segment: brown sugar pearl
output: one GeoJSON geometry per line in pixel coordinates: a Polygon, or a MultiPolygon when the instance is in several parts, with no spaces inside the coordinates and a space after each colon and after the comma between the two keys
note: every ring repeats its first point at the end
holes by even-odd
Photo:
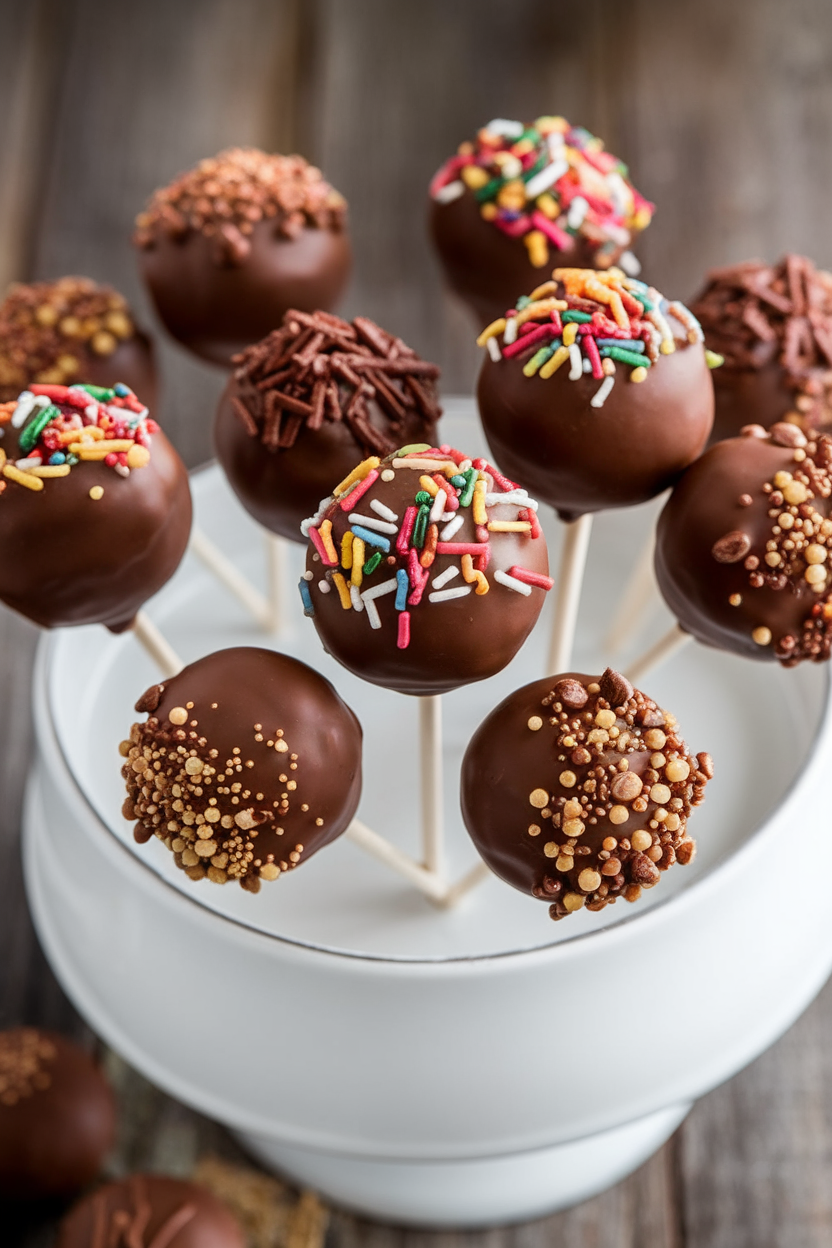
{"type": "Polygon", "coordinates": [[[551,916],[557,920],[580,909],[599,910],[621,897],[633,902],[674,864],[691,862],[694,849],[686,828],[690,812],[703,800],[705,784],[713,772],[709,755],[692,756],[680,737],[675,718],[610,669],[597,679],[573,673],[532,683],[510,695],[486,719],[472,738],[463,760],[461,790],[463,818],[481,856],[498,876],[517,888],[549,903],[551,916]],[[533,715],[544,721],[538,730],[528,730],[533,715]],[[530,825],[530,809],[538,812],[530,825]]]}

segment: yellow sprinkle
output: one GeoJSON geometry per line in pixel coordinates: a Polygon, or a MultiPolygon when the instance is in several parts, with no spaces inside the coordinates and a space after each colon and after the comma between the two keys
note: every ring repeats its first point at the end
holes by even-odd
{"type": "Polygon", "coordinates": [[[341,605],[344,610],[350,610],[352,605],[349,591],[344,576],[339,572],[333,572],[332,579],[340,598],[341,605]]]}
{"type": "Polygon", "coordinates": [[[676,349],[674,340],[672,338],[663,338],[663,339],[660,345],[660,353],[667,355],[674,353],[676,349]]]}
{"type": "Polygon", "coordinates": [[[484,203],[480,209],[480,214],[483,219],[488,220],[492,220],[496,218],[498,214],[498,210],[496,204],[492,203],[484,203]]]}
{"type": "Polygon", "coordinates": [[[375,456],[371,456],[360,464],[335,488],[334,492],[335,496],[339,496],[347,492],[349,488],[365,478],[371,471],[378,467],[381,461],[379,457],[375,456]]]}
{"type": "Polygon", "coordinates": [[[63,477],[69,475],[70,467],[67,463],[59,465],[48,465],[36,466],[27,470],[32,475],[43,478],[63,477]]]}
{"type": "Polygon", "coordinates": [[[103,439],[91,444],[84,441],[71,443],[69,447],[70,453],[75,454],[80,458],[93,460],[100,459],[111,453],[128,453],[135,445],[132,441],[125,439],[103,439]]]}
{"type": "Polygon", "coordinates": [[[422,489],[430,494],[434,497],[438,494],[439,488],[437,484],[429,476],[424,475],[419,478],[419,483],[422,489]]]}
{"type": "Polygon", "coordinates": [[[25,472],[19,470],[11,464],[5,463],[2,470],[4,476],[9,479],[34,491],[39,491],[43,489],[43,483],[41,479],[29,473],[25,472]]]}
{"type": "Polygon", "coordinates": [[[637,366],[632,371],[630,375],[630,379],[632,382],[639,383],[643,382],[647,376],[647,369],[642,366],[637,366]]]}
{"type": "Polygon", "coordinates": [[[104,439],[105,435],[104,430],[96,426],[89,426],[82,430],[74,429],[60,433],[59,438],[61,445],[65,446],[71,443],[80,441],[93,441],[104,439]]]}
{"type": "Polygon", "coordinates": [[[614,376],[616,371],[615,363],[611,358],[605,357],[602,361],[602,370],[605,376],[614,376]]]}
{"type": "Polygon", "coordinates": [[[547,190],[539,195],[536,201],[536,205],[547,218],[554,220],[560,215],[560,209],[556,200],[547,190]]]}
{"type": "Polygon", "coordinates": [[[556,295],[557,291],[557,283],[550,280],[535,288],[531,293],[529,298],[533,301],[538,301],[546,296],[552,295],[556,295]]]}
{"type": "Polygon", "coordinates": [[[537,318],[554,310],[562,311],[567,309],[568,305],[565,301],[552,298],[539,300],[526,306],[523,310],[517,313],[515,319],[518,329],[521,324],[530,319],[537,318]]]}
{"type": "Polygon", "coordinates": [[[469,554],[464,554],[461,559],[462,571],[463,576],[466,582],[471,583],[476,583],[475,594],[481,596],[490,591],[490,586],[484,573],[473,568],[473,557],[469,554]]]}
{"type": "Polygon", "coordinates": [[[506,319],[502,317],[494,321],[483,330],[476,340],[478,347],[484,347],[488,339],[502,333],[506,327],[506,319]]]}
{"type": "Polygon", "coordinates": [[[488,173],[481,166],[473,165],[466,165],[460,171],[460,177],[470,189],[477,189],[487,184],[489,180],[488,173]]]}
{"type": "Polygon", "coordinates": [[[488,521],[485,499],[487,488],[487,484],[485,480],[480,477],[475,484],[472,502],[472,512],[475,525],[486,525],[488,521]]]}
{"type": "Polygon", "coordinates": [[[458,467],[454,462],[415,457],[411,459],[397,458],[393,460],[393,468],[407,468],[420,471],[441,472],[450,477],[460,472],[458,467]]]}
{"type": "Polygon", "coordinates": [[[326,553],[328,557],[333,564],[337,564],[337,554],[331,537],[332,523],[330,519],[325,519],[321,524],[319,528],[319,534],[326,553]]]}
{"type": "Polygon", "coordinates": [[[549,252],[548,241],[545,235],[540,230],[532,230],[525,235],[523,240],[528,252],[530,262],[534,268],[543,268],[549,263],[549,252]]]}
{"type": "Polygon", "coordinates": [[[127,466],[131,469],[137,469],[146,466],[150,460],[150,452],[147,447],[134,443],[131,448],[127,453],[127,466]]]}
{"type": "Polygon", "coordinates": [[[0,447],[0,470],[6,462],[6,454],[2,447],[0,447]]]}
{"type": "Polygon", "coordinates": [[[89,492],[89,497],[94,501],[98,501],[103,497],[104,491],[103,487],[99,486],[93,486],[89,492]]]}
{"type": "Polygon", "coordinates": [[[624,329],[629,329],[629,319],[625,310],[619,294],[615,291],[611,289],[610,296],[610,307],[617,324],[624,329]]]}
{"type": "Polygon", "coordinates": [[[363,579],[363,567],[365,559],[365,542],[360,538],[354,536],[352,547],[352,556],[351,583],[357,587],[361,586],[363,579]]]}
{"type": "Polygon", "coordinates": [[[488,531],[497,532],[531,532],[531,523],[523,521],[492,521],[487,524],[488,531]]]}
{"type": "Polygon", "coordinates": [[[352,550],[354,534],[349,530],[344,533],[341,542],[341,566],[347,570],[351,569],[353,556],[352,550]]]}
{"type": "Polygon", "coordinates": [[[572,322],[564,325],[562,336],[563,345],[567,347],[571,345],[576,341],[578,329],[577,323],[572,322]]]}
{"type": "Polygon", "coordinates": [[[539,374],[540,377],[547,379],[552,376],[563,363],[569,359],[570,355],[568,347],[561,346],[556,351],[552,357],[541,367],[539,374]]]}

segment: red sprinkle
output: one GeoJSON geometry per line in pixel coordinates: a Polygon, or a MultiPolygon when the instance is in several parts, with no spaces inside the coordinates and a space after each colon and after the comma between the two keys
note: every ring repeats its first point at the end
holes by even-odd
{"type": "Polygon", "coordinates": [[[406,611],[399,613],[398,620],[397,648],[401,649],[405,649],[409,646],[410,638],[410,613],[406,611]]]}
{"type": "Polygon", "coordinates": [[[336,567],[340,565],[338,560],[331,560],[326,551],[319,533],[316,528],[309,528],[309,535],[323,563],[329,567],[336,567]]]}
{"type": "Polygon", "coordinates": [[[367,475],[353,490],[340,501],[340,506],[344,511],[348,511],[352,510],[355,504],[379,477],[378,471],[374,468],[367,475]]]}
{"type": "Polygon", "coordinates": [[[582,344],[589,360],[592,366],[592,374],[594,379],[601,379],[604,377],[600,355],[596,341],[592,334],[588,333],[582,337],[582,344]]]}
{"type": "Polygon", "coordinates": [[[396,545],[397,550],[400,555],[405,555],[408,551],[410,540],[419,508],[415,506],[411,506],[406,509],[401,527],[397,536],[396,545]]]}
{"type": "Polygon", "coordinates": [[[554,582],[551,578],[515,565],[509,569],[509,575],[520,581],[540,588],[548,591],[553,588],[554,582]]]}
{"type": "Polygon", "coordinates": [[[488,551],[488,543],[465,543],[445,542],[437,541],[436,554],[443,554],[460,555],[468,554],[475,556],[481,555],[488,551]]]}

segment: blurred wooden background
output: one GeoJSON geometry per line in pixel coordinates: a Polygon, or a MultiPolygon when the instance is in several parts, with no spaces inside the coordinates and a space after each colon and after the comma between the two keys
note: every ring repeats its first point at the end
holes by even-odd
{"type": "MultiPolygon", "coordinates": [[[[827,0],[582,0],[218,0],[0,0],[0,283],[83,273],[118,286],[152,324],[128,241],[133,217],[153,188],[202,157],[232,143],[303,152],[349,199],[357,269],[344,311],[368,313],[443,366],[446,392],[470,390],[477,358],[466,316],[445,294],[424,231],[426,183],[443,158],[492,115],[526,117],[557,111],[599,133],[629,164],[636,184],[659,208],[639,249],[647,275],[670,295],[690,296],[708,267],[756,255],[771,259],[792,248],[832,266],[832,8],[827,0]]],[[[827,990],[787,1037],[733,1082],[702,1100],[672,1141],[636,1175],[586,1205],[530,1226],[470,1235],[401,1232],[338,1215],[331,1226],[327,1248],[451,1248],[827,1248],[832,1242],[832,990],[827,990]]],[[[29,924],[20,876],[18,837],[22,782],[30,749],[29,679],[35,632],[0,607],[0,1026],[33,1021],[87,1034],[45,965],[29,924]]],[[[183,1172],[204,1148],[235,1155],[223,1132],[172,1102],[114,1061],[126,1112],[116,1166],[148,1165],[183,1172]]],[[[210,455],[210,424],[221,377],[165,343],[163,420],[189,465],[210,455]]],[[[49,1245],[52,1210],[0,1225],[2,1244],[49,1245]]]]}

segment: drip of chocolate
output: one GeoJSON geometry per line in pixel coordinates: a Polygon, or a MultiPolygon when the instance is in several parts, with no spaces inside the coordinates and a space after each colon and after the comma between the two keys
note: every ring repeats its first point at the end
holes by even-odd
{"type": "Polygon", "coordinates": [[[241,1227],[228,1208],[202,1186],[164,1176],[137,1174],[105,1185],[78,1203],[61,1224],[57,1248],[246,1248],[241,1227]]]}

